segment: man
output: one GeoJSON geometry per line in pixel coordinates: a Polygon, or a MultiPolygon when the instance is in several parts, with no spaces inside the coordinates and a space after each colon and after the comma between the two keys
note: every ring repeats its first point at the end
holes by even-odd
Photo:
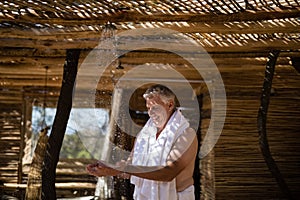
{"type": "Polygon", "coordinates": [[[139,200],[149,199],[154,200],[172,200],[176,199],[183,200],[189,200],[194,199],[193,174],[195,158],[197,153],[197,139],[195,131],[189,127],[189,124],[180,111],[176,109],[175,100],[175,94],[168,88],[162,85],[154,85],[147,90],[143,96],[146,101],[146,106],[148,110],[148,114],[150,118],[146,124],[137,136],[131,157],[125,162],[121,162],[116,166],[112,167],[100,161],[94,164],[87,165],[87,169],[90,174],[97,176],[120,176],[125,177],[131,176],[131,181],[135,186],[134,199],[139,200]]]}

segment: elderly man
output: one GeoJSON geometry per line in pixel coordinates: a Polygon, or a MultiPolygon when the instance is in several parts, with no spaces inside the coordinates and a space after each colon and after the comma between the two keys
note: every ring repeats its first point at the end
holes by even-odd
{"type": "Polygon", "coordinates": [[[94,164],[87,165],[87,169],[90,174],[97,176],[115,176],[130,177],[132,182],[135,186],[134,199],[139,200],[173,200],[177,199],[182,200],[189,200],[194,199],[193,174],[195,159],[197,152],[197,139],[195,131],[190,127],[188,122],[181,113],[175,106],[175,94],[168,88],[162,85],[154,85],[147,90],[144,95],[148,112],[150,118],[143,128],[137,136],[131,156],[126,162],[121,162],[116,166],[113,167],[100,161],[94,164]]]}

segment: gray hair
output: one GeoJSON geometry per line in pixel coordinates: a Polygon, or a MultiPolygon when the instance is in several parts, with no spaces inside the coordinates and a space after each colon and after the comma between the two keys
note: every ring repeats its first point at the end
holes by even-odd
{"type": "Polygon", "coordinates": [[[143,95],[144,98],[150,98],[154,95],[156,94],[160,96],[163,102],[164,101],[166,103],[170,100],[174,102],[175,106],[174,104],[175,107],[179,106],[179,104],[175,94],[174,94],[172,90],[165,86],[160,84],[156,84],[147,89],[145,93],[143,95]]]}

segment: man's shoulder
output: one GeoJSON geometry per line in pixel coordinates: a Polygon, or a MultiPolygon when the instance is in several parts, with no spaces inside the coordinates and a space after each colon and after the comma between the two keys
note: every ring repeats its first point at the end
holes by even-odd
{"type": "Polygon", "coordinates": [[[192,136],[196,136],[196,132],[193,128],[189,127],[185,129],[184,133],[192,136]]]}
{"type": "Polygon", "coordinates": [[[192,142],[196,137],[196,133],[194,129],[190,127],[189,127],[185,129],[179,137],[178,136],[177,142],[187,141],[192,142]]]}

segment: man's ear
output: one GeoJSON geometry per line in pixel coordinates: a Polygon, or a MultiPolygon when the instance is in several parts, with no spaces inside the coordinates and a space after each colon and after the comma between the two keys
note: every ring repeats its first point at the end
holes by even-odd
{"type": "Polygon", "coordinates": [[[174,101],[169,101],[169,102],[168,106],[170,111],[174,109],[175,105],[174,101]]]}

